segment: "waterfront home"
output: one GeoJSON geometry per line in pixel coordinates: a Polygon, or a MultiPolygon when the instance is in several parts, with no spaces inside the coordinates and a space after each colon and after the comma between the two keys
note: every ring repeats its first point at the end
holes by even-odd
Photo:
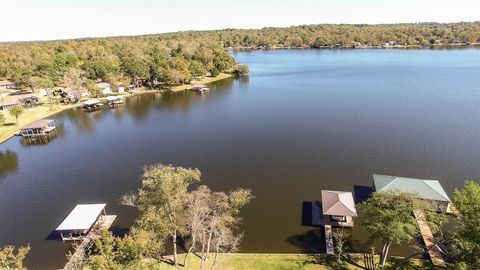
{"type": "Polygon", "coordinates": [[[80,89],[80,90],[69,88],[63,88],[62,91],[63,95],[61,96],[64,97],[71,99],[76,98],[78,99],[84,97],[88,97],[90,94],[88,90],[86,89],[80,89]]]}
{"type": "Polygon", "coordinates": [[[34,95],[22,95],[17,97],[19,103],[25,106],[29,106],[38,104],[39,102],[39,97],[34,95]]]}
{"type": "MultiPolygon", "coordinates": [[[[90,231],[96,227],[96,225],[100,225],[101,222],[106,215],[105,208],[107,204],[103,203],[101,204],[78,204],[62,222],[55,230],[60,234],[62,241],[71,241],[82,240],[90,231]]],[[[109,224],[113,223],[113,221],[109,224]]]]}
{"type": "Polygon", "coordinates": [[[15,106],[21,105],[20,104],[18,100],[19,99],[14,98],[14,99],[7,100],[1,103],[0,106],[0,110],[7,110],[15,106]]]}
{"type": "Polygon", "coordinates": [[[13,83],[8,80],[0,80],[0,90],[10,89],[14,87],[13,83]]]}
{"type": "Polygon", "coordinates": [[[31,137],[44,136],[56,129],[55,121],[51,119],[42,119],[34,122],[25,126],[21,129],[20,134],[23,137],[31,137]]]}
{"type": "Polygon", "coordinates": [[[439,208],[439,210],[449,212],[451,201],[449,197],[441,185],[438,180],[422,179],[383,175],[373,174],[374,186],[375,191],[394,191],[407,192],[416,194],[418,198],[434,202],[439,208]]]}
{"type": "Polygon", "coordinates": [[[110,84],[106,82],[98,82],[100,83],[96,83],[95,86],[97,88],[101,91],[103,95],[108,95],[113,93],[110,84]]]}
{"type": "Polygon", "coordinates": [[[346,227],[353,227],[353,217],[357,217],[357,213],[353,197],[352,192],[324,190],[323,190],[321,191],[322,199],[322,211],[324,218],[324,224],[333,226],[346,227]]]}

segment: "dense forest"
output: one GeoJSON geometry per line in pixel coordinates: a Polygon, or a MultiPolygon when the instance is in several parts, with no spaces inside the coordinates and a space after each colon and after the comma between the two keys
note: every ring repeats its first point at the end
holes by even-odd
{"type": "Polygon", "coordinates": [[[471,44],[480,43],[480,22],[440,24],[436,23],[373,25],[306,25],[284,28],[266,28],[255,30],[242,30],[230,29],[211,31],[193,31],[141,36],[86,39],[40,42],[0,43],[0,77],[6,78],[14,82],[18,88],[47,88],[64,84],[66,76],[68,81],[80,82],[89,89],[95,81],[107,81],[114,86],[133,83],[154,86],[173,85],[185,83],[196,77],[208,75],[216,75],[220,72],[235,70],[235,61],[224,49],[260,48],[343,48],[395,46],[406,47],[414,46],[423,47],[435,45],[460,44],[471,44]]]}

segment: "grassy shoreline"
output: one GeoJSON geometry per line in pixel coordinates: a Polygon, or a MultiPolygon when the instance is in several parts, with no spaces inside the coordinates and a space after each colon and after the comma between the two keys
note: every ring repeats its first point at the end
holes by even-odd
{"type": "MultiPolygon", "coordinates": [[[[0,111],[6,118],[5,125],[0,127],[0,145],[12,137],[19,132],[21,128],[37,120],[52,116],[63,111],[64,111],[79,107],[82,105],[81,103],[65,105],[61,104],[50,106],[47,101],[31,108],[25,110],[25,113],[19,117],[17,125],[15,118],[9,115],[8,111],[0,111]]],[[[202,84],[206,84],[222,80],[231,77],[231,74],[222,73],[216,77],[207,77],[197,82],[202,84]]],[[[193,86],[189,83],[184,85],[177,86],[170,90],[176,92],[177,92],[189,89],[193,86]]],[[[135,92],[132,94],[125,94],[124,97],[156,92],[149,90],[140,90],[135,92]]]]}
{"type": "MultiPolygon", "coordinates": [[[[314,254],[308,254],[304,253],[298,254],[241,253],[234,253],[232,254],[219,254],[218,260],[224,261],[215,269],[230,270],[247,270],[256,269],[271,270],[286,269],[323,270],[332,269],[359,270],[363,268],[347,263],[338,266],[336,255],[314,254]]],[[[176,268],[170,264],[151,259],[147,259],[139,263],[139,268],[144,268],[160,270],[181,269],[187,270],[194,269],[199,269],[200,263],[200,259],[192,253],[189,257],[187,267],[183,267],[183,263],[185,254],[179,254],[179,261],[180,267],[176,268]]],[[[414,259],[397,269],[420,269],[425,270],[434,269],[431,265],[429,261],[420,259],[414,259]]],[[[398,257],[388,258],[386,265],[387,269],[403,258],[398,257]]],[[[363,266],[360,254],[354,258],[356,264],[363,266]]],[[[207,261],[205,269],[210,269],[213,260],[207,261]]],[[[173,256],[167,256],[163,259],[172,259],[173,256]]],[[[376,256],[377,261],[380,259],[376,256]]]]}
{"type": "MultiPolygon", "coordinates": [[[[196,83],[203,84],[207,84],[218,81],[228,78],[232,77],[232,75],[227,73],[221,73],[216,77],[204,77],[203,79],[196,81],[196,83]]],[[[187,90],[191,88],[193,86],[190,84],[183,84],[185,85],[176,86],[169,90],[176,92],[187,90]]]]}

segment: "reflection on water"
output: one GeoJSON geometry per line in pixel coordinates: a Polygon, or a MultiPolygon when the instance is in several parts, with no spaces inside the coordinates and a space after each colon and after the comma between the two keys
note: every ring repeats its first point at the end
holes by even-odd
{"type": "Polygon", "coordinates": [[[86,112],[82,109],[73,109],[65,112],[64,113],[64,114],[70,121],[72,123],[76,126],[77,130],[78,131],[84,133],[93,133],[94,131],[94,124],[95,124],[91,117],[90,113],[86,112]]]}
{"type": "Polygon", "coordinates": [[[130,115],[134,117],[138,120],[146,118],[150,112],[152,107],[158,99],[160,99],[162,95],[160,94],[154,94],[152,95],[139,95],[131,97],[126,100],[126,109],[130,115]]]}
{"type": "Polygon", "coordinates": [[[18,157],[16,153],[10,150],[5,150],[7,151],[0,151],[0,178],[4,177],[5,176],[10,173],[17,171],[18,165],[18,157]]]}

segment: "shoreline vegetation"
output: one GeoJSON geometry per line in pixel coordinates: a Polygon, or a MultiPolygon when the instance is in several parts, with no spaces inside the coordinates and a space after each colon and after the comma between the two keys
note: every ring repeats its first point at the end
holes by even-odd
{"type": "Polygon", "coordinates": [[[342,49],[346,50],[355,49],[434,49],[457,48],[480,48],[480,42],[475,42],[473,43],[457,43],[435,44],[430,44],[425,46],[415,45],[391,45],[387,44],[377,45],[363,45],[353,46],[355,45],[347,46],[340,45],[336,46],[323,46],[319,47],[303,46],[287,46],[289,47],[275,45],[267,47],[268,46],[248,46],[232,47],[226,48],[230,51],[240,52],[245,51],[266,50],[264,51],[273,50],[294,50],[315,49],[319,50],[326,49],[324,50],[333,49],[342,49]]]}
{"type": "MultiPolygon", "coordinates": [[[[49,117],[64,111],[80,107],[83,106],[81,102],[74,104],[57,104],[49,105],[47,99],[43,100],[43,102],[28,109],[25,114],[19,117],[18,124],[15,124],[15,118],[7,113],[4,115],[6,118],[5,125],[0,127],[0,145],[7,141],[21,130],[21,128],[31,123],[41,119],[49,117]]],[[[127,98],[136,95],[168,91],[178,92],[187,90],[192,87],[192,84],[185,84],[173,87],[167,90],[150,90],[146,88],[137,89],[132,93],[128,93],[121,95],[127,98]]],[[[222,73],[215,77],[205,77],[195,82],[197,83],[202,84],[210,84],[233,76],[232,74],[222,73]]]]}
{"type": "MultiPolygon", "coordinates": [[[[360,266],[351,264],[340,266],[344,268],[338,268],[337,260],[336,256],[321,254],[311,254],[307,253],[293,254],[257,253],[232,253],[230,254],[219,254],[219,258],[227,257],[224,262],[220,265],[221,269],[228,270],[242,270],[259,269],[266,270],[289,269],[320,270],[334,269],[355,270],[362,270],[364,266],[361,260],[362,254],[351,254],[352,261],[360,266]]],[[[400,269],[434,269],[428,260],[413,258],[400,269]]],[[[145,259],[140,265],[147,266],[151,269],[165,270],[178,269],[167,263],[162,263],[156,260],[145,259]]],[[[182,269],[200,269],[200,260],[193,256],[188,266],[182,269]]],[[[390,257],[386,264],[387,268],[402,260],[402,257],[390,257]]],[[[179,254],[180,261],[183,261],[185,254],[179,254]]],[[[205,268],[208,269],[210,265],[207,264],[205,268]]],[[[169,255],[163,258],[168,259],[169,255]]],[[[378,255],[375,259],[379,260],[378,255]]]]}

